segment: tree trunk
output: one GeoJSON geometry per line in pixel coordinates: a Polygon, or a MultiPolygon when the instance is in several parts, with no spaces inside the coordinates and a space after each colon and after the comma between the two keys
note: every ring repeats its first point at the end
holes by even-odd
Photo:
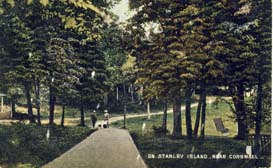
{"type": "Polygon", "coordinates": [[[119,101],[119,89],[120,88],[116,87],[116,100],[119,101]]]}
{"type": "Polygon", "coordinates": [[[50,86],[49,89],[49,123],[50,127],[53,127],[54,125],[54,117],[55,101],[55,97],[52,86],[50,86]]]}
{"type": "Polygon", "coordinates": [[[198,104],[196,114],[196,118],[195,123],[194,130],[193,134],[196,139],[197,137],[198,132],[199,128],[200,122],[201,109],[203,97],[204,96],[203,91],[203,86],[200,86],[200,91],[198,104]]]}
{"type": "Polygon", "coordinates": [[[85,126],[85,122],[84,113],[84,107],[81,103],[80,111],[81,115],[81,121],[80,126],[85,126]]]}
{"type": "Polygon", "coordinates": [[[191,97],[192,95],[191,88],[189,85],[187,89],[186,88],[186,92],[185,97],[186,95],[185,102],[185,110],[186,126],[187,134],[187,138],[190,139],[192,138],[192,130],[191,115],[191,97]]]}
{"type": "Polygon", "coordinates": [[[108,93],[104,94],[104,105],[107,106],[108,104],[108,93]]]}
{"type": "Polygon", "coordinates": [[[172,137],[177,138],[181,138],[182,136],[182,130],[181,123],[182,125],[181,116],[181,91],[179,90],[180,91],[176,92],[177,95],[176,96],[173,100],[173,128],[172,137]]]}
{"type": "Polygon", "coordinates": [[[203,139],[205,138],[205,129],[206,113],[206,91],[204,87],[204,89],[202,99],[202,105],[201,120],[201,127],[200,138],[203,139]]]}
{"type": "Polygon", "coordinates": [[[246,132],[248,131],[247,126],[247,116],[244,101],[244,88],[243,83],[240,83],[237,88],[237,98],[233,99],[235,100],[235,105],[237,117],[238,125],[238,133],[236,137],[236,139],[245,140],[247,136],[248,133],[246,132]]]}
{"type": "Polygon", "coordinates": [[[133,82],[132,84],[131,87],[132,85],[131,90],[131,95],[132,103],[136,102],[135,101],[134,97],[135,91],[134,87],[135,89],[133,82]]]}
{"type": "Polygon", "coordinates": [[[61,123],[61,127],[64,127],[64,123],[65,111],[65,105],[62,105],[62,112],[61,123]]]}
{"type": "Polygon", "coordinates": [[[123,128],[126,128],[126,122],[127,108],[127,103],[126,96],[127,98],[126,89],[125,83],[123,83],[123,98],[124,112],[124,122],[123,120],[124,124],[123,122],[123,128]]]}
{"type": "Polygon", "coordinates": [[[25,92],[27,101],[28,113],[29,122],[31,123],[35,123],[35,119],[34,119],[32,106],[31,97],[31,92],[30,94],[31,90],[30,87],[27,85],[25,85],[25,92]]]}
{"type": "Polygon", "coordinates": [[[150,110],[150,101],[148,101],[147,106],[147,119],[151,119],[150,110]]]}
{"type": "Polygon", "coordinates": [[[12,100],[11,101],[11,115],[13,120],[14,118],[14,116],[16,112],[15,102],[12,100]]]}
{"type": "Polygon", "coordinates": [[[41,121],[40,108],[40,83],[38,82],[36,82],[35,87],[36,102],[37,115],[37,119],[38,125],[41,125],[41,121]]]}
{"type": "Polygon", "coordinates": [[[124,102],[124,114],[123,127],[125,130],[126,126],[126,121],[127,107],[126,102],[124,102]]]}
{"type": "Polygon", "coordinates": [[[261,75],[259,75],[258,84],[257,96],[256,105],[256,115],[255,132],[255,136],[254,151],[256,155],[258,153],[260,149],[260,145],[261,135],[260,136],[261,128],[262,112],[263,95],[263,91],[262,86],[263,88],[263,83],[261,77],[261,75]]]}
{"type": "Polygon", "coordinates": [[[167,109],[168,105],[166,100],[165,100],[163,105],[164,107],[163,106],[164,110],[163,108],[163,113],[162,128],[162,132],[167,132],[167,111],[168,107],[167,109]]]}

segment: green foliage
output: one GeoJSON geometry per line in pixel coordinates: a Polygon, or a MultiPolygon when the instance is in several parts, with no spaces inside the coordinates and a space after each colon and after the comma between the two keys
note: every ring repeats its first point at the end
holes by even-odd
{"type": "Polygon", "coordinates": [[[134,40],[135,44],[134,55],[140,60],[139,65],[139,78],[138,82],[142,83],[146,86],[148,100],[153,97],[160,98],[172,97],[176,94],[178,90],[187,86],[186,83],[189,83],[197,85],[199,80],[206,80],[206,81],[219,79],[223,74],[223,66],[216,54],[218,43],[209,33],[213,33],[214,21],[215,18],[208,17],[213,12],[210,4],[193,1],[183,3],[160,1],[156,2],[152,1],[143,1],[144,6],[133,19],[132,26],[132,32],[135,36],[134,40]],[[140,27],[135,26],[138,25],[155,24],[159,26],[160,31],[153,29],[147,31],[151,34],[147,38],[145,37],[144,26],[140,27]],[[139,31],[135,31],[134,26],[138,28],[139,31]]]}
{"type": "Polygon", "coordinates": [[[79,78],[79,82],[78,82],[76,87],[79,92],[79,96],[81,97],[83,105],[87,107],[95,109],[96,104],[103,102],[104,94],[108,88],[106,84],[107,80],[106,66],[106,62],[103,56],[103,54],[99,47],[98,48],[99,43],[97,42],[92,42],[90,41],[85,44],[78,47],[78,50],[82,50],[80,52],[79,62],[78,64],[80,68],[83,72],[79,78]]]}
{"type": "Polygon", "coordinates": [[[94,13],[87,10],[85,5],[93,6],[97,5],[101,7],[109,7],[114,2],[97,1],[93,3],[81,1],[42,1],[14,1],[12,5],[1,1],[1,5],[5,9],[1,16],[1,44],[1,56],[0,61],[2,65],[0,69],[1,77],[8,83],[13,84],[17,86],[26,85],[30,88],[35,85],[36,102],[40,102],[40,90],[48,86],[52,88],[54,93],[49,95],[56,96],[65,104],[79,100],[76,95],[80,91],[85,90],[85,103],[83,104],[92,106],[92,103],[102,101],[103,94],[107,88],[107,77],[104,56],[100,47],[101,38],[102,36],[100,30],[105,24],[94,13]],[[96,71],[95,79],[91,78],[91,71],[96,71]],[[82,88],[76,87],[82,84],[80,83],[85,83],[82,88]]]}
{"type": "Polygon", "coordinates": [[[130,2],[131,9],[137,9],[137,14],[132,18],[130,26],[128,25],[132,37],[131,54],[137,58],[138,74],[137,83],[145,86],[144,94],[147,101],[153,99],[171,99],[176,96],[179,90],[184,89],[186,90],[200,88],[203,82],[205,91],[209,86],[228,86],[230,94],[234,99],[236,118],[242,118],[242,123],[250,117],[244,99],[244,95],[245,91],[250,90],[256,87],[259,81],[264,80],[263,82],[269,79],[271,60],[270,54],[271,48],[271,9],[268,8],[264,11],[266,4],[271,3],[268,1],[241,1],[237,0],[231,1],[196,1],[192,0],[183,2],[162,0],[156,1],[144,0],[140,2],[130,2]]]}
{"type": "Polygon", "coordinates": [[[126,34],[119,26],[114,24],[109,27],[105,30],[102,30],[103,37],[102,40],[102,46],[104,49],[103,51],[106,63],[107,71],[109,77],[107,82],[109,86],[113,89],[118,85],[128,81],[132,77],[126,77],[126,75],[122,67],[126,62],[127,60],[127,54],[125,49],[124,51],[124,44],[128,39],[126,38],[126,34]]]}
{"type": "Polygon", "coordinates": [[[28,42],[30,39],[31,31],[21,19],[16,15],[16,11],[13,10],[14,14],[6,15],[5,17],[1,17],[2,21],[1,22],[1,49],[2,52],[1,63],[4,66],[1,66],[1,72],[8,78],[10,82],[17,82],[23,84],[31,80],[31,69],[29,59],[30,45],[28,42]]]}
{"type": "Polygon", "coordinates": [[[65,152],[79,142],[94,131],[87,128],[73,127],[67,127],[63,128],[57,127],[52,130],[50,134],[50,140],[48,141],[46,140],[47,126],[40,126],[38,127],[34,125],[26,125],[22,123],[14,123],[11,125],[0,125],[0,143],[1,147],[0,152],[0,164],[6,164],[12,166],[19,165],[26,167],[27,165],[30,167],[39,167],[52,160],[60,155],[65,152]]]}

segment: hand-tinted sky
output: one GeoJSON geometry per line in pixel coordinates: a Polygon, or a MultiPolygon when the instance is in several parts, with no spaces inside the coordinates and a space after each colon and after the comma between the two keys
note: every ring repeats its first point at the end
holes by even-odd
{"type": "Polygon", "coordinates": [[[133,12],[129,11],[129,1],[127,0],[120,0],[122,1],[118,4],[112,9],[111,10],[114,14],[118,15],[120,19],[119,18],[119,22],[123,22],[125,21],[133,15],[133,12]]]}

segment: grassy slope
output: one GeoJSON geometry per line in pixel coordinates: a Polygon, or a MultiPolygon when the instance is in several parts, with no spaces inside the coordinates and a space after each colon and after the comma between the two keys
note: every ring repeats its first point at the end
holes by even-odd
{"type": "Polygon", "coordinates": [[[52,160],[60,155],[81,141],[86,137],[91,134],[94,130],[84,127],[67,127],[63,128],[59,127],[55,127],[51,132],[50,137],[50,141],[46,141],[47,126],[28,125],[16,123],[11,125],[0,125],[0,167],[39,167],[44,164],[52,160]]]}
{"type": "MultiPolygon", "coordinates": [[[[152,128],[154,126],[160,126],[162,118],[162,115],[152,116],[151,120],[147,120],[146,117],[130,119],[127,120],[127,127],[132,134],[133,138],[145,161],[150,167],[157,168],[167,168],[182,167],[189,168],[223,167],[243,167],[254,167],[254,161],[244,160],[206,160],[174,159],[148,159],[148,154],[176,154],[176,153],[189,154],[194,149],[194,153],[199,154],[216,154],[219,152],[226,154],[245,154],[245,141],[237,141],[231,138],[236,134],[237,128],[231,117],[232,115],[227,104],[221,103],[217,106],[212,106],[208,105],[208,108],[206,124],[206,139],[203,143],[199,140],[193,140],[189,141],[185,139],[179,140],[172,140],[167,134],[167,136],[160,134],[155,134],[152,128]],[[221,117],[226,127],[230,129],[230,134],[228,137],[224,137],[219,133],[217,132],[212,119],[216,117],[221,117]],[[142,131],[143,123],[146,123],[146,127],[144,132],[142,131]]],[[[168,114],[168,129],[172,131],[172,115],[168,114]]],[[[123,121],[113,123],[113,126],[120,127],[123,125],[123,121]]],[[[192,122],[194,125],[195,113],[196,109],[194,108],[192,112],[192,122]]],[[[183,117],[183,135],[186,132],[184,115],[183,117]]],[[[269,133],[270,129],[269,129],[263,131],[269,133]]]]}

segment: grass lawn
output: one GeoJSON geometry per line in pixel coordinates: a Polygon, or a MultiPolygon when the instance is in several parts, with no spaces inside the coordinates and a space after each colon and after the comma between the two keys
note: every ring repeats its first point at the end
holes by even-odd
{"type": "Polygon", "coordinates": [[[86,127],[66,127],[62,128],[57,126],[50,132],[50,139],[48,142],[46,139],[46,135],[48,127],[45,125],[41,126],[33,125],[28,125],[20,123],[14,123],[10,125],[0,125],[0,167],[4,168],[7,167],[40,167],[46,163],[51,161],[65,152],[75,145],[80,142],[94,131],[86,127]]]}
{"type": "MultiPolygon", "coordinates": [[[[209,157],[220,152],[229,158],[229,154],[245,154],[246,148],[246,142],[232,139],[236,134],[237,129],[236,124],[231,117],[232,115],[228,105],[222,102],[216,106],[214,105],[207,105],[206,134],[206,138],[203,142],[200,140],[186,140],[185,138],[178,140],[171,139],[169,135],[158,134],[154,133],[152,126],[161,126],[162,115],[152,116],[150,120],[148,120],[144,117],[128,119],[127,122],[127,127],[131,134],[143,158],[148,166],[152,168],[174,168],[178,167],[193,168],[209,168],[213,167],[236,168],[241,168],[255,167],[255,160],[245,160],[239,159],[235,160],[225,159],[193,159],[185,158],[189,154],[201,154],[205,154],[209,157]],[[212,119],[216,117],[221,117],[224,123],[225,127],[229,128],[230,132],[230,135],[226,137],[217,132],[212,119]],[[173,159],[169,158],[161,159],[157,158],[160,154],[184,154],[184,158],[181,159],[173,159]],[[145,131],[142,131],[143,123],[146,123],[145,131]],[[154,154],[155,158],[151,158],[154,154]]],[[[264,161],[259,160],[261,166],[269,167],[269,160],[270,156],[266,156],[264,161]]],[[[168,114],[168,129],[172,131],[172,114],[168,114]]],[[[182,126],[182,132],[184,136],[186,133],[184,112],[182,112],[183,117],[182,126]]],[[[119,121],[111,125],[115,127],[123,127],[123,121],[119,121]]],[[[195,114],[196,108],[192,108],[192,122],[194,125],[195,114]]],[[[270,133],[270,127],[265,128],[262,133],[270,133]]]]}

